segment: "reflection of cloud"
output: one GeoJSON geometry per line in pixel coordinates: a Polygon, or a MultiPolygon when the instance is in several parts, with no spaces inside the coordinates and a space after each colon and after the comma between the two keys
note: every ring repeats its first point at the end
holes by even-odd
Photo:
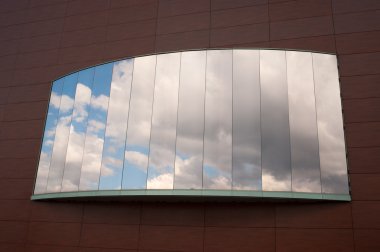
{"type": "Polygon", "coordinates": [[[52,92],[50,99],[50,106],[51,104],[54,108],[59,109],[61,100],[61,96],[55,92],[52,92]]]}
{"type": "Polygon", "coordinates": [[[126,151],[125,153],[125,157],[126,161],[127,161],[133,165],[144,171],[146,171],[148,156],[140,152],[134,151],[126,151]]]}
{"type": "Polygon", "coordinates": [[[93,96],[91,102],[91,106],[96,109],[100,109],[104,111],[107,111],[108,107],[108,103],[109,97],[105,95],[102,94],[98,96],[93,96]]]}
{"type": "Polygon", "coordinates": [[[48,175],[49,171],[50,161],[50,155],[47,153],[42,151],[40,157],[40,159],[38,169],[37,178],[35,186],[35,193],[44,193],[46,189],[48,175]]]}
{"type": "Polygon", "coordinates": [[[271,175],[272,174],[263,174],[262,176],[263,186],[265,182],[265,188],[263,188],[263,191],[289,191],[289,188],[291,188],[290,181],[290,175],[288,179],[280,180],[276,179],[276,177],[271,175]]]}
{"type": "Polygon", "coordinates": [[[187,159],[183,159],[177,155],[175,165],[175,183],[174,187],[177,189],[198,189],[202,188],[202,156],[193,156],[187,159]]]}
{"type": "Polygon", "coordinates": [[[152,178],[148,179],[148,184],[147,188],[150,189],[172,189],[173,181],[173,174],[169,173],[164,173],[152,178]]]}
{"type": "Polygon", "coordinates": [[[226,190],[230,190],[231,188],[231,180],[229,179],[225,176],[215,176],[213,177],[205,176],[205,180],[207,180],[207,188],[212,189],[226,190]]]}
{"type": "Polygon", "coordinates": [[[99,132],[100,130],[104,130],[105,128],[105,124],[106,123],[95,120],[90,120],[88,123],[88,124],[87,128],[88,132],[94,133],[94,134],[99,132]]]}

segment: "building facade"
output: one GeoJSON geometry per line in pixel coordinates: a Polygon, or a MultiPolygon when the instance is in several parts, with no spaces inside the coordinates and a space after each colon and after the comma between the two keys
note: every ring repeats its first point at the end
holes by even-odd
{"type": "Polygon", "coordinates": [[[376,251],[380,250],[380,185],[380,86],[380,5],[378,0],[302,0],[296,1],[282,0],[79,0],[2,0],[0,6],[0,251],[376,251]],[[351,194],[352,202],[301,201],[215,202],[188,202],[181,200],[175,202],[71,201],[31,201],[51,88],[52,81],[68,73],[98,64],[128,57],[174,51],[208,48],[280,48],[323,52],[336,54],[338,59],[351,194]]]}

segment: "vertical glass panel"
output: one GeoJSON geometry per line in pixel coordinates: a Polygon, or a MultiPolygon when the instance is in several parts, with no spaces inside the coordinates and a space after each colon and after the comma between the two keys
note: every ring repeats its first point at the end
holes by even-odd
{"type": "Polygon", "coordinates": [[[179,96],[178,119],[177,129],[176,152],[175,168],[174,189],[202,189],[202,180],[203,142],[204,120],[204,106],[205,84],[206,51],[195,51],[193,52],[183,52],[181,56],[181,62],[180,85],[179,96]]]}
{"type": "Polygon", "coordinates": [[[38,168],[36,180],[35,185],[35,194],[45,193],[46,191],[48,175],[50,166],[51,158],[56,131],[56,127],[59,114],[59,110],[64,79],[63,78],[54,82],[52,86],[51,94],[47,116],[46,121],[44,135],[41,149],[41,153],[38,168]]]}
{"type": "Polygon", "coordinates": [[[113,63],[102,65],[95,68],[94,82],[93,80],[91,99],[87,127],[86,136],[83,154],[83,158],[79,189],[80,191],[87,190],[97,190],[98,188],[99,179],[102,157],[103,146],[108,107],[109,98],[112,73],[113,63]]]}
{"type": "Polygon", "coordinates": [[[301,192],[306,192],[321,193],[318,140],[316,116],[312,62],[312,57],[310,52],[296,52],[286,51],[287,65],[288,93],[289,103],[289,114],[291,149],[292,179],[292,191],[301,192]]]}
{"type": "Polygon", "coordinates": [[[266,50],[260,50],[260,69],[261,91],[261,111],[262,147],[262,187],[263,191],[291,191],[291,174],[290,145],[288,107],[288,98],[286,68],[286,59],[284,51],[266,50]]]}
{"type": "Polygon", "coordinates": [[[129,103],[131,91],[131,86],[133,70],[133,59],[129,59],[114,63],[109,105],[104,147],[102,161],[101,173],[99,189],[121,189],[124,154],[126,136],[129,108],[129,103]]]}
{"type": "Polygon", "coordinates": [[[83,153],[85,137],[86,133],[87,121],[90,100],[91,98],[91,91],[94,74],[94,68],[90,68],[79,72],[78,77],[78,82],[76,90],[72,120],[70,129],[70,133],[66,157],[66,161],[62,184],[62,188],[61,191],[77,191],[79,186],[80,173],[82,164],[83,153]]]}
{"type": "Polygon", "coordinates": [[[75,93],[77,84],[78,73],[74,73],[65,77],[64,82],[62,93],[59,113],[54,144],[52,154],[52,158],[49,173],[47,187],[47,192],[59,192],[61,189],[61,185],[64,169],[67,149],[69,137],[71,121],[73,110],[75,93]]]}
{"type": "Polygon", "coordinates": [[[177,121],[178,92],[179,82],[180,60],[180,53],[173,53],[169,54],[157,55],[157,63],[155,84],[151,139],[150,148],[147,188],[150,189],[172,189],[173,185],[175,154],[176,125],[177,121]]]}
{"type": "Polygon", "coordinates": [[[233,188],[239,190],[261,190],[261,144],[260,121],[260,89],[259,54],[259,50],[234,50],[233,53],[233,160],[233,188]]]}
{"type": "Polygon", "coordinates": [[[156,64],[156,55],[152,56],[135,58],[134,63],[133,78],[130,105],[125,154],[122,189],[146,189],[147,174],[149,150],[149,145],[151,128],[153,97],[154,84],[156,64]]]}
{"type": "Polygon", "coordinates": [[[206,189],[225,189],[230,190],[232,183],[232,172],[231,168],[232,164],[232,50],[209,50],[207,54],[206,85],[205,118],[204,149],[203,178],[203,187],[206,189]]]}
{"type": "Polygon", "coordinates": [[[348,193],[347,169],[344,138],[343,125],[338,75],[336,56],[324,54],[313,54],[313,60],[315,87],[317,111],[320,160],[322,180],[322,193],[348,193]]]}

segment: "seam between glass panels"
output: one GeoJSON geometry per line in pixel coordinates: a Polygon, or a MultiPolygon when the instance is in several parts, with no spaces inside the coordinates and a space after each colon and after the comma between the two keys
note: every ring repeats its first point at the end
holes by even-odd
{"type": "Polygon", "coordinates": [[[86,143],[87,137],[88,121],[90,114],[91,111],[92,113],[92,109],[91,107],[93,92],[92,94],[93,88],[93,86],[95,78],[95,72],[96,68],[93,68],[92,80],[91,85],[91,94],[89,104],[88,103],[89,109],[86,122],[87,128],[86,126],[86,131],[83,144],[83,152],[81,160],[80,174],[79,175],[78,191],[80,191],[80,188],[83,165],[84,155],[86,143]]]}
{"type": "Polygon", "coordinates": [[[204,103],[203,126],[203,139],[202,144],[203,142],[202,155],[202,182],[202,187],[200,188],[204,189],[204,153],[205,147],[204,149],[205,143],[205,135],[206,117],[206,104],[207,86],[207,76],[208,70],[207,72],[208,54],[209,50],[206,50],[205,61],[206,59],[205,66],[205,77],[204,98],[204,103]]]}
{"type": "Polygon", "coordinates": [[[182,62],[182,52],[180,52],[179,54],[180,56],[179,62],[179,66],[178,85],[177,100],[177,104],[176,123],[176,130],[174,148],[174,155],[173,174],[173,183],[172,187],[174,191],[175,185],[175,177],[176,165],[177,147],[178,128],[179,107],[180,101],[179,102],[180,97],[181,83],[181,70],[182,62]]]}
{"type": "Polygon", "coordinates": [[[318,144],[318,162],[319,168],[320,186],[320,193],[323,193],[322,178],[322,173],[320,155],[320,145],[318,121],[317,104],[316,94],[315,87],[315,83],[314,64],[314,60],[313,53],[310,53],[311,57],[312,69],[313,85],[314,99],[315,115],[316,123],[317,144],[318,144]]]}
{"type": "Polygon", "coordinates": [[[133,86],[134,75],[135,67],[135,60],[133,57],[132,72],[131,81],[130,90],[128,110],[127,120],[127,124],[125,132],[125,136],[123,154],[123,164],[122,168],[120,186],[120,190],[122,190],[123,185],[123,181],[124,171],[126,167],[125,164],[125,155],[126,149],[127,137],[129,125],[129,121],[131,106],[131,102],[133,86]]]}
{"type": "Polygon", "coordinates": [[[293,192],[293,176],[292,157],[291,138],[290,114],[289,95],[288,75],[288,67],[287,56],[287,52],[285,49],[284,53],[285,59],[285,72],[286,78],[285,76],[286,90],[286,100],[288,111],[287,115],[288,129],[288,133],[289,139],[288,137],[289,147],[289,161],[290,177],[290,192],[293,192]]]}
{"type": "Polygon", "coordinates": [[[145,190],[147,190],[148,184],[150,160],[151,145],[152,133],[152,129],[154,110],[155,98],[156,94],[155,90],[156,86],[156,77],[157,69],[158,55],[155,55],[155,60],[156,58],[155,65],[155,69],[153,81],[154,81],[153,85],[153,89],[152,108],[150,128],[149,145],[148,155],[148,159],[146,173],[145,186],[145,190]]]}

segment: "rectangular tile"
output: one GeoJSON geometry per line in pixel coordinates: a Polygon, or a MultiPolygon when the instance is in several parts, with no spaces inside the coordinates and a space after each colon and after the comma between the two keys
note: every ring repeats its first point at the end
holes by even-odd
{"type": "Polygon", "coordinates": [[[59,52],[59,63],[62,64],[67,64],[75,62],[86,62],[96,60],[102,61],[104,54],[104,44],[93,44],[91,45],[73,47],[61,48],[59,52]]]}
{"type": "Polygon", "coordinates": [[[111,9],[109,13],[109,19],[108,23],[111,24],[116,24],[121,23],[132,22],[142,20],[153,19],[157,17],[157,5],[155,4],[149,4],[145,5],[140,5],[132,6],[127,8],[123,8],[111,9]]]}
{"type": "Polygon", "coordinates": [[[347,124],[345,130],[346,140],[348,148],[349,147],[379,147],[380,145],[380,123],[378,122],[371,122],[369,123],[355,123],[347,124]]]}
{"type": "Polygon", "coordinates": [[[217,251],[221,252],[230,251],[232,252],[237,251],[250,251],[254,250],[261,251],[268,251],[275,252],[275,243],[276,239],[275,230],[272,228],[235,228],[207,227],[205,231],[204,240],[204,252],[213,251],[217,251]]]}
{"type": "Polygon", "coordinates": [[[17,1],[11,0],[2,0],[0,3],[0,12],[8,12],[15,11],[21,9],[27,8],[28,6],[28,0],[21,0],[17,1]]]}
{"type": "Polygon", "coordinates": [[[261,204],[257,203],[258,204],[219,204],[207,205],[205,212],[205,226],[238,227],[275,227],[275,207],[272,205],[261,204]]]}
{"type": "Polygon", "coordinates": [[[119,24],[110,26],[108,26],[107,31],[107,41],[111,41],[129,39],[141,37],[152,36],[156,34],[156,20],[144,20],[146,21],[141,21],[130,23],[119,24]]]}
{"type": "Polygon", "coordinates": [[[310,17],[331,15],[331,0],[305,0],[301,1],[290,1],[275,3],[269,3],[269,12],[270,20],[273,22],[284,20],[296,19],[310,17]]]}
{"type": "Polygon", "coordinates": [[[82,203],[76,203],[72,202],[68,203],[60,202],[33,202],[31,210],[31,214],[30,219],[31,221],[42,222],[78,222],[78,223],[82,221],[83,211],[83,207],[82,203]]]}
{"type": "Polygon", "coordinates": [[[80,0],[76,1],[72,1],[68,2],[66,13],[66,15],[76,15],[86,13],[99,11],[106,10],[108,7],[109,1],[105,0],[80,0]]]}
{"type": "Polygon", "coordinates": [[[65,32],[62,34],[61,47],[65,47],[78,46],[87,45],[104,42],[106,38],[106,30],[107,30],[105,26],[101,26],[99,27],[91,28],[65,32]]]}
{"type": "Polygon", "coordinates": [[[354,231],[355,247],[356,251],[367,252],[379,251],[380,249],[379,236],[380,238],[380,230],[370,229],[359,229],[354,231]]]}
{"type": "Polygon", "coordinates": [[[210,1],[198,0],[194,0],[190,1],[186,0],[160,0],[159,3],[158,15],[159,17],[163,17],[181,15],[192,13],[203,12],[208,12],[210,9],[210,1]]]}
{"type": "Polygon", "coordinates": [[[248,6],[257,5],[267,4],[268,2],[268,0],[211,0],[211,8],[212,10],[229,9],[248,6]]]}
{"type": "Polygon", "coordinates": [[[80,245],[86,247],[122,248],[127,249],[136,249],[138,245],[138,237],[139,227],[136,225],[116,225],[94,224],[84,224],[81,237],[80,245]]]}
{"type": "Polygon", "coordinates": [[[332,4],[334,13],[358,12],[363,11],[380,9],[380,2],[377,0],[359,0],[361,1],[353,0],[332,0],[332,4]]]}
{"type": "Polygon", "coordinates": [[[351,212],[351,208],[349,204],[335,203],[331,203],[327,204],[323,203],[318,204],[316,203],[294,203],[292,204],[286,203],[282,204],[278,204],[276,212],[276,227],[299,228],[352,228],[351,212]]]}
{"type": "Polygon", "coordinates": [[[333,26],[331,16],[324,16],[320,17],[315,17],[309,18],[299,19],[288,21],[275,22],[271,23],[270,32],[270,38],[274,40],[306,37],[313,36],[317,36],[333,34],[333,26]]]}
{"type": "Polygon", "coordinates": [[[58,33],[62,31],[64,26],[64,22],[65,22],[64,18],[58,18],[60,19],[48,20],[41,21],[30,23],[26,23],[23,30],[24,32],[24,36],[27,37],[38,36],[56,33],[58,33]]]}
{"type": "Polygon", "coordinates": [[[32,22],[44,20],[48,20],[58,18],[64,17],[65,15],[66,7],[66,3],[61,3],[63,4],[57,4],[51,5],[41,6],[34,8],[30,8],[28,9],[26,21],[28,22],[32,22]]]}
{"type": "Polygon", "coordinates": [[[160,35],[156,36],[156,51],[159,52],[172,51],[179,50],[192,49],[207,48],[209,45],[209,36],[210,34],[209,30],[204,30],[200,31],[192,31],[183,33],[179,33],[160,35]]]}
{"type": "Polygon", "coordinates": [[[41,50],[45,51],[49,50],[56,49],[60,46],[61,35],[58,33],[55,34],[31,37],[20,40],[19,44],[19,50],[20,54],[21,52],[25,53],[26,52],[41,51],[41,50]]]}
{"type": "Polygon", "coordinates": [[[276,251],[280,252],[289,251],[314,251],[317,247],[319,251],[329,252],[344,251],[354,251],[353,232],[351,229],[277,229],[276,232],[276,251]]]}
{"type": "Polygon", "coordinates": [[[202,13],[184,15],[172,17],[162,18],[158,19],[157,28],[157,34],[164,34],[182,32],[207,29],[209,28],[210,18],[210,12],[202,13]]]}
{"type": "Polygon", "coordinates": [[[351,192],[353,200],[380,200],[380,174],[350,174],[350,178],[351,192]]]}
{"type": "Polygon", "coordinates": [[[95,12],[91,13],[72,16],[66,17],[65,21],[64,30],[65,31],[70,31],[90,28],[103,26],[106,25],[107,19],[107,15],[108,15],[106,11],[103,11],[99,12],[95,12]]]}
{"type": "Polygon", "coordinates": [[[342,55],[338,57],[340,75],[343,76],[364,75],[371,74],[380,74],[380,51],[375,53],[352,54],[350,55],[342,55]]]}
{"type": "Polygon", "coordinates": [[[81,231],[81,223],[64,223],[42,222],[31,222],[29,227],[28,238],[28,244],[45,244],[49,245],[70,246],[77,246],[79,243],[81,231]]]}
{"type": "Polygon", "coordinates": [[[350,171],[351,174],[358,173],[380,173],[380,168],[378,164],[380,163],[380,147],[369,147],[365,148],[361,147],[362,148],[348,148],[348,163],[350,171]]]}
{"type": "Polygon", "coordinates": [[[3,243],[24,243],[26,240],[26,238],[28,230],[28,222],[5,221],[4,221],[0,221],[0,242],[3,243]]]}
{"type": "Polygon", "coordinates": [[[370,228],[379,229],[380,227],[380,217],[378,213],[380,212],[380,202],[372,201],[355,201],[353,202],[352,203],[352,210],[353,224],[355,229],[370,228]]]}
{"type": "Polygon", "coordinates": [[[0,220],[13,221],[27,221],[29,220],[30,210],[30,200],[0,200],[0,220]]]}
{"type": "Polygon", "coordinates": [[[45,123],[45,120],[30,120],[28,121],[5,122],[3,122],[0,128],[0,140],[19,139],[26,139],[33,138],[40,139],[43,135],[43,131],[45,123]]]}
{"type": "Polygon", "coordinates": [[[176,251],[180,250],[183,251],[189,251],[194,252],[199,251],[203,251],[203,227],[193,227],[171,226],[172,227],[164,226],[141,226],[140,234],[139,249],[153,250],[176,251]]]}
{"type": "Polygon", "coordinates": [[[204,210],[203,205],[199,204],[188,204],[185,203],[181,204],[145,204],[142,206],[142,210],[141,225],[153,225],[176,226],[202,226],[204,222],[204,210]]]}
{"type": "Polygon", "coordinates": [[[270,41],[270,47],[275,48],[294,49],[298,50],[317,51],[322,52],[335,53],[336,49],[335,48],[335,40],[333,36],[331,35],[328,35],[324,36],[310,37],[290,39],[278,40],[274,40],[270,41]]]}
{"type": "Polygon", "coordinates": [[[338,53],[343,54],[363,53],[380,51],[380,31],[375,31],[371,32],[356,33],[348,34],[340,34],[335,36],[336,40],[336,44],[338,53]]]}
{"type": "Polygon", "coordinates": [[[210,45],[211,47],[215,47],[219,46],[228,45],[240,44],[253,42],[268,41],[269,39],[269,24],[252,24],[254,25],[239,26],[227,28],[215,29],[211,30],[210,45]]]}
{"type": "Polygon", "coordinates": [[[18,58],[17,59],[16,65],[15,65],[17,69],[28,68],[32,68],[36,67],[47,66],[57,64],[58,58],[58,49],[54,49],[54,50],[45,51],[41,51],[28,53],[19,54],[18,58]]]}
{"type": "Polygon", "coordinates": [[[240,25],[244,25],[258,23],[268,22],[268,5],[259,5],[257,6],[252,6],[240,8],[223,10],[219,11],[213,11],[211,14],[211,27],[214,28],[234,26],[240,25]]]}
{"type": "Polygon", "coordinates": [[[83,223],[96,223],[109,224],[132,225],[138,225],[140,222],[140,205],[131,203],[131,204],[125,203],[127,204],[121,203],[104,203],[101,202],[97,203],[86,204],[84,210],[83,223]]]}
{"type": "Polygon", "coordinates": [[[372,122],[380,120],[380,98],[367,98],[365,99],[351,99],[343,101],[344,120],[346,123],[359,122],[372,122]]]}
{"type": "Polygon", "coordinates": [[[105,49],[105,59],[109,59],[111,60],[134,56],[144,54],[148,54],[154,52],[154,46],[155,41],[154,37],[146,37],[140,38],[135,39],[125,40],[107,43],[105,49]]]}
{"type": "Polygon", "coordinates": [[[4,158],[0,159],[0,165],[3,169],[0,169],[0,178],[23,178],[34,179],[35,177],[37,166],[37,154],[36,157],[32,158],[4,158]]]}
{"type": "Polygon", "coordinates": [[[380,98],[380,74],[378,75],[368,75],[358,76],[342,77],[340,78],[342,99],[351,99],[374,98],[380,98]]]}
{"type": "Polygon", "coordinates": [[[3,120],[6,121],[28,120],[39,119],[44,119],[46,114],[48,103],[47,101],[40,101],[36,102],[29,102],[25,103],[9,104],[7,105],[4,111],[3,120]]]}
{"type": "Polygon", "coordinates": [[[334,15],[334,25],[336,34],[345,33],[361,32],[379,30],[380,28],[380,10],[376,10],[374,11],[370,11],[344,14],[334,15]]]}
{"type": "Polygon", "coordinates": [[[0,179],[0,199],[19,200],[29,200],[31,195],[32,189],[33,189],[34,179],[0,179]]]}
{"type": "Polygon", "coordinates": [[[10,89],[8,99],[8,103],[20,103],[25,102],[42,101],[46,101],[49,99],[50,95],[51,87],[51,83],[43,83],[45,84],[40,84],[28,86],[26,86],[10,87],[10,89]]]}

